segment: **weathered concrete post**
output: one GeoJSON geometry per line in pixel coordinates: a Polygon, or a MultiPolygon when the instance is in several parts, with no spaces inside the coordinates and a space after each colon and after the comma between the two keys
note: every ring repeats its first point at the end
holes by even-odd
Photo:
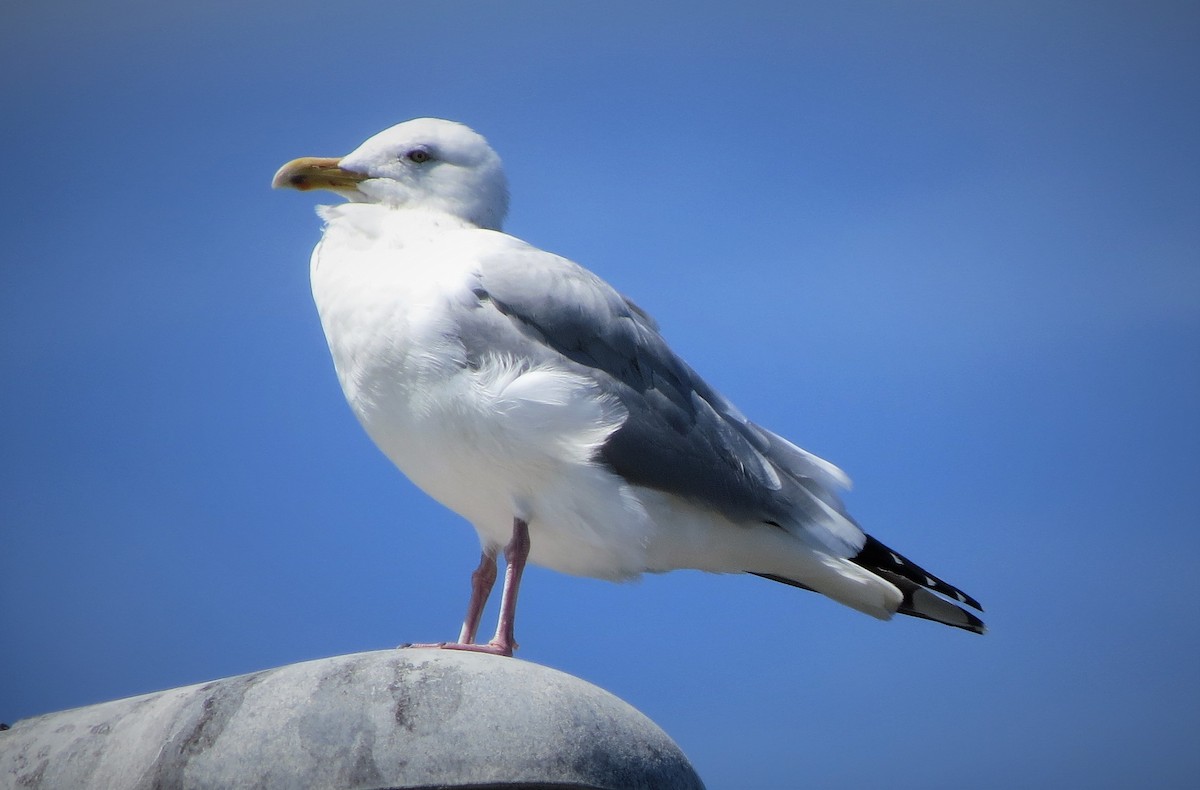
{"type": "Polygon", "coordinates": [[[430,649],[410,649],[363,653],[318,660],[22,720],[0,734],[0,788],[356,788],[585,788],[667,790],[704,787],[677,745],[646,717],[613,695],[572,676],[531,663],[485,655],[430,649]]]}

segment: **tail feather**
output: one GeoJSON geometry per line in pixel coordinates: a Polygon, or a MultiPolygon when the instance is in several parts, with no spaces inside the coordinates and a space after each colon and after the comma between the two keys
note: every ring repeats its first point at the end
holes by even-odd
{"type": "MultiPolygon", "coordinates": [[[[956,601],[979,611],[984,611],[978,601],[956,587],[933,575],[872,537],[867,536],[863,549],[849,561],[894,585],[903,596],[896,613],[933,621],[980,634],[986,633],[986,626],[980,618],[946,598],[956,601]]],[[[812,587],[793,579],[773,574],[755,573],[755,575],[802,589],[814,591],[812,587]]]]}

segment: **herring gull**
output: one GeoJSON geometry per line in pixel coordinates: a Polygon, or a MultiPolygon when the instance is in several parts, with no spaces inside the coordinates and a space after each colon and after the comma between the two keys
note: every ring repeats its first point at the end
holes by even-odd
{"type": "Polygon", "coordinates": [[[311,286],[339,380],[352,411],[380,450],[421,489],[475,526],[483,549],[458,642],[442,646],[511,656],[518,589],[526,560],[569,574],[619,580],[678,569],[752,574],[817,592],[880,620],[899,612],[983,634],[982,620],[956,604],[980,610],[979,602],[867,535],[849,515],[837,493],[850,482],[841,470],[748,419],[670,349],[652,317],[589,270],[502,232],[509,194],[500,159],[483,137],[460,123],[424,117],[387,128],[342,158],[300,158],[285,164],[274,177],[274,187],[331,190],[348,202],[319,208],[325,231],[311,258],[311,286]],[[499,552],[507,560],[497,630],[489,643],[475,642],[481,614],[496,579],[499,552]]]}

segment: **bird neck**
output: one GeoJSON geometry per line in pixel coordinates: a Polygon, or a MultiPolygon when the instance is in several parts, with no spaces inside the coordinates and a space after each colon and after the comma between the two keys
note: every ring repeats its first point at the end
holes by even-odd
{"type": "Polygon", "coordinates": [[[383,242],[395,247],[402,247],[413,240],[426,239],[447,232],[478,228],[473,223],[447,212],[391,206],[371,203],[348,203],[339,205],[319,207],[318,212],[326,224],[326,237],[337,236],[340,243],[350,247],[371,246],[383,242]]]}

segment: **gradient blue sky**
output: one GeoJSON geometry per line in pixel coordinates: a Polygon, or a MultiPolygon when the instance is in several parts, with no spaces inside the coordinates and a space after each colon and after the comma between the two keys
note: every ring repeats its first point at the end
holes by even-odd
{"type": "Polygon", "coordinates": [[[514,198],[508,231],[590,266],[657,316],[677,350],[752,417],[844,467],[857,482],[848,504],[867,529],[984,601],[991,632],[984,638],[910,619],[882,624],[814,596],[756,579],[680,572],[623,586],[531,570],[517,623],[522,658],[565,670],[615,692],[651,716],[681,744],[711,788],[917,786],[928,788],[1186,787],[1200,782],[1200,574],[1200,10],[1188,2],[463,3],[49,1],[6,5],[0,30],[0,149],[5,153],[0,281],[0,721],[325,656],[456,635],[478,546],[472,529],[413,489],[373,448],[342,401],[308,291],[307,259],[319,233],[314,196],[268,190],[274,169],[296,155],[340,155],[391,123],[426,114],[462,120],[485,134],[506,160],[514,198]]]}

